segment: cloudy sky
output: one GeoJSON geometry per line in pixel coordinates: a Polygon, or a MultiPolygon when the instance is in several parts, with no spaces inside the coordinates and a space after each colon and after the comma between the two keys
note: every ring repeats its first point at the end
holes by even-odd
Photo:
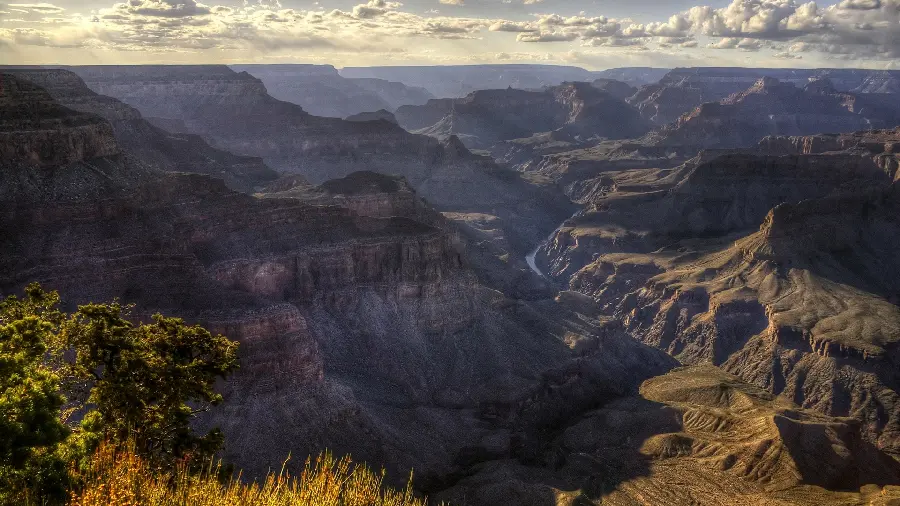
{"type": "Polygon", "coordinates": [[[595,69],[623,66],[760,66],[900,68],[900,0],[845,0],[835,3],[787,0],[710,0],[707,4],[678,0],[387,0],[231,0],[51,0],[52,3],[0,3],[0,64],[228,63],[261,62],[331,63],[337,66],[368,65],[496,63],[538,63],[569,64],[595,69]]]}

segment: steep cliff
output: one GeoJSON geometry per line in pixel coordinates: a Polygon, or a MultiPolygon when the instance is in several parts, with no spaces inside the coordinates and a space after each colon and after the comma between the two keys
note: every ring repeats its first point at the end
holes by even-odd
{"type": "Polygon", "coordinates": [[[602,313],[622,320],[629,335],[669,353],[685,364],[712,363],[768,391],[785,396],[804,407],[832,416],[856,418],[867,441],[896,456],[900,409],[896,369],[900,322],[896,257],[897,209],[895,131],[879,131],[833,136],[765,139],[763,151],[795,154],[777,156],[752,153],[706,154],[677,173],[678,182],[614,188],[558,231],[547,250],[547,264],[576,291],[590,296],[602,313]]]}
{"type": "Polygon", "coordinates": [[[191,131],[230,151],[246,155],[261,156],[275,168],[303,175],[315,184],[360,171],[370,171],[403,176],[420,195],[441,211],[487,213],[502,218],[506,231],[515,238],[514,247],[523,256],[564,217],[571,214],[570,203],[556,188],[496,165],[490,158],[472,155],[454,136],[441,141],[430,137],[410,134],[398,126],[385,122],[357,122],[311,116],[296,105],[276,100],[269,95],[260,81],[245,73],[236,73],[226,67],[209,66],[205,67],[131,67],[73,68],[97,91],[115,96],[136,107],[149,116],[179,119],[191,131]]]}
{"type": "Polygon", "coordinates": [[[606,255],[574,277],[573,286],[611,304],[635,337],[666,350],[686,363],[711,362],[774,393],[784,395],[800,405],[834,416],[852,416],[861,422],[866,440],[897,456],[900,403],[896,373],[900,315],[896,305],[899,281],[896,277],[896,188],[885,193],[868,196],[839,197],[779,206],[770,213],[760,230],[730,245],[712,244],[691,253],[670,251],[647,256],[606,255]],[[621,276],[631,276],[631,290],[617,278],[621,276]]]}
{"type": "Polygon", "coordinates": [[[900,129],[892,130],[872,130],[865,132],[842,134],[821,135],[794,137],[767,137],[760,142],[759,150],[766,153],[781,154],[821,154],[845,151],[872,157],[875,163],[892,179],[897,180],[900,170],[900,129]]]}
{"type": "Polygon", "coordinates": [[[0,157],[5,163],[44,166],[54,166],[83,161],[92,158],[117,154],[119,149],[111,127],[99,117],[89,114],[84,114],[62,106],[53,100],[45,90],[28,82],[4,73],[0,75],[0,106],[5,114],[0,119],[0,131],[3,137],[0,141],[0,157]]]}
{"type": "Polygon", "coordinates": [[[679,240],[694,237],[721,236],[738,231],[756,228],[770,210],[781,203],[869,190],[886,186],[895,176],[884,170],[880,155],[853,153],[773,156],[750,152],[711,152],[706,152],[678,167],[662,171],[654,169],[632,170],[623,174],[602,176],[590,186],[573,184],[571,188],[586,191],[580,195],[588,207],[562,226],[537,256],[552,273],[566,279],[587,264],[597,252],[650,252],[679,240]]]}
{"type": "Polygon", "coordinates": [[[245,72],[237,73],[225,66],[175,67],[77,67],[71,69],[81,76],[93,90],[122,100],[148,116],[181,121],[190,132],[203,136],[216,146],[242,155],[263,157],[277,169],[301,173],[317,182],[344,175],[369,165],[408,165],[414,160],[433,165],[442,153],[438,143],[412,137],[401,129],[312,116],[297,105],[277,100],[270,96],[262,82],[245,72]]]}

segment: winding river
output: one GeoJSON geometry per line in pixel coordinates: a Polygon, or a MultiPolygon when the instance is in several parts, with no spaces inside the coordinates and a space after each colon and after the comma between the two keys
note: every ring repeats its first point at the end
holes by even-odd
{"type": "Polygon", "coordinates": [[[548,236],[546,240],[542,242],[529,254],[525,258],[526,261],[531,270],[541,277],[546,278],[550,277],[540,270],[536,263],[536,257],[540,249],[547,243],[553,239],[559,229],[563,227],[566,222],[578,216],[583,211],[580,209],[569,218],[560,223],[560,225],[548,236]]]}
{"type": "Polygon", "coordinates": [[[529,267],[538,275],[545,278],[545,275],[539,268],[536,263],[536,256],[543,244],[542,242],[535,248],[533,252],[526,256],[526,261],[529,267]]]}

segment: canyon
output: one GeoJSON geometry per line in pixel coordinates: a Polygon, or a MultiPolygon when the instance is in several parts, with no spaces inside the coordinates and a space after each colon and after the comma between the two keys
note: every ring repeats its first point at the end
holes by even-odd
{"type": "Polygon", "coordinates": [[[597,86],[580,83],[565,83],[540,92],[510,89],[477,91],[461,99],[433,100],[422,106],[403,106],[394,113],[400,125],[408,130],[429,135],[440,139],[456,134],[468,148],[489,149],[498,142],[531,137],[539,133],[554,132],[567,137],[587,141],[594,138],[629,138],[638,137],[649,131],[649,124],[621,99],[597,86]]]}
{"type": "Polygon", "coordinates": [[[8,68],[0,71],[0,292],[16,293],[33,280],[60,291],[66,306],[116,298],[135,305],[135,320],[163,311],[240,341],[241,369],[218,387],[226,400],[198,423],[225,431],[224,459],[254,478],[287,463],[293,471],[324,448],[386,470],[397,486],[414,470],[416,490],[436,504],[494,505],[777,504],[897,504],[900,500],[900,268],[896,255],[900,233],[900,124],[893,71],[742,69],[614,69],[604,72],[525,66],[500,71],[489,67],[335,69],[327,66],[208,66],[8,68]],[[286,93],[329,93],[307,78],[368,90],[365,109],[337,117],[321,117],[286,93]],[[451,94],[462,77],[491,88],[451,94]]]}

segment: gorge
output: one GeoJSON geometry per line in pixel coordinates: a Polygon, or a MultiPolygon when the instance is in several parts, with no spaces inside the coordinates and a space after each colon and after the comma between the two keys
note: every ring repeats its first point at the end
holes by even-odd
{"type": "Polygon", "coordinates": [[[413,469],[415,492],[452,505],[900,504],[900,192],[900,110],[894,71],[697,68],[670,70],[633,68],[594,73],[571,68],[515,67],[499,82],[492,67],[474,68],[466,96],[449,95],[441,68],[398,68],[388,81],[384,69],[281,66],[173,65],[0,68],[0,292],[12,295],[33,281],[60,292],[66,307],[116,299],[135,306],[135,319],[171,313],[240,342],[240,369],[218,386],[224,402],[198,419],[198,427],[223,429],[223,458],[251,480],[283,465],[300,473],[306,457],[327,449],[387,471],[388,483],[402,487],[413,469]],[[333,86],[362,103],[347,110],[314,98],[333,86]],[[314,112],[299,102],[306,98],[324,108],[314,112]],[[551,71],[560,81],[537,87],[551,71]]]}

